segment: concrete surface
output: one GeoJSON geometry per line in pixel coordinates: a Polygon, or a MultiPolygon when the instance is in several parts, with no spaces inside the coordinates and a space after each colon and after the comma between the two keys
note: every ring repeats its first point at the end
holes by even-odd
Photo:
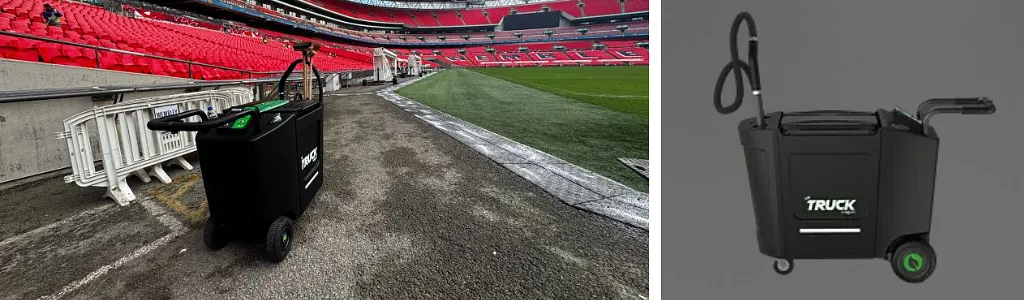
{"type": "MultiPolygon", "coordinates": [[[[54,178],[32,186],[2,191],[1,205],[19,213],[25,228],[4,233],[0,246],[0,299],[205,299],[523,299],[647,299],[648,289],[648,232],[564,204],[549,193],[375,95],[328,96],[325,113],[325,183],[317,199],[297,224],[296,245],[288,259],[276,265],[264,260],[261,245],[236,242],[219,251],[209,251],[202,242],[200,226],[205,218],[205,197],[198,171],[173,170],[173,184],[132,185],[141,199],[125,208],[109,205],[110,200],[90,199],[91,189],[59,189],[65,184],[54,178]],[[25,229],[60,218],[42,215],[62,214],[64,221],[35,230],[25,229]]],[[[339,94],[357,94],[375,91],[383,87],[355,87],[341,90],[339,94]]],[[[12,214],[0,215],[0,222],[8,224],[12,214]]]]}
{"type": "MultiPolygon", "coordinates": [[[[63,121],[70,116],[91,109],[95,106],[110,104],[110,102],[94,102],[90,96],[58,99],[10,103],[0,103],[0,184],[17,180],[70,167],[69,156],[65,140],[57,140],[54,134],[63,130],[63,121]]],[[[190,82],[186,79],[123,72],[0,59],[0,92],[60,87],[64,88],[115,85],[174,83],[190,82]]],[[[127,101],[141,98],[182,93],[184,89],[178,90],[140,92],[125,95],[124,100],[127,101]]],[[[91,140],[98,146],[98,138],[93,130],[91,140]]]]}
{"type": "Polygon", "coordinates": [[[411,83],[412,81],[379,91],[378,95],[434,127],[529,181],[568,204],[639,228],[648,229],[648,210],[649,194],[638,191],[605,177],[523,144],[497,134],[394,93],[396,89],[411,83]]]}

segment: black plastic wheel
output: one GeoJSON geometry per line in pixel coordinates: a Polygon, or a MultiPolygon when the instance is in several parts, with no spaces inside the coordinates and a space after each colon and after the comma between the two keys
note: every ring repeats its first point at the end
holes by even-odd
{"type": "Polygon", "coordinates": [[[362,80],[362,86],[367,86],[368,84],[367,80],[363,79],[365,80],[362,80]]]}
{"type": "Polygon", "coordinates": [[[395,86],[396,85],[398,84],[398,80],[397,78],[393,78],[392,82],[395,86]]]}
{"type": "Polygon", "coordinates": [[[218,225],[215,220],[210,217],[204,227],[204,242],[207,247],[212,250],[217,250],[221,249],[227,245],[229,241],[228,235],[222,226],[218,225]]]}
{"type": "Polygon", "coordinates": [[[936,253],[929,243],[915,240],[904,243],[897,247],[889,260],[894,273],[902,280],[909,283],[921,283],[930,277],[933,273],[936,267],[937,261],[936,253]]]}
{"type": "Polygon", "coordinates": [[[773,264],[773,268],[775,272],[781,275],[786,275],[792,272],[793,268],[793,259],[776,259],[773,264]]]}
{"type": "Polygon", "coordinates": [[[266,253],[269,259],[273,262],[279,262],[284,260],[290,252],[293,243],[294,223],[289,217],[281,216],[276,219],[270,226],[267,232],[265,243],[266,253]]]}

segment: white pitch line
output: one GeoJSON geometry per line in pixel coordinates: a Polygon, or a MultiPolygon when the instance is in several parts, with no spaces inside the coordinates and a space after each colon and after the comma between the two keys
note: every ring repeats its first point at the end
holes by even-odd
{"type": "Polygon", "coordinates": [[[99,278],[112,270],[120,267],[136,258],[140,257],[164,245],[175,238],[187,232],[181,222],[169,214],[161,206],[154,204],[149,198],[145,198],[138,201],[151,215],[156,217],[160,223],[168,228],[171,232],[157,240],[150,243],[140,248],[110,264],[101,267],[83,278],[65,286],[55,294],[38,298],[41,299],[58,299],[99,278]]]}
{"type": "Polygon", "coordinates": [[[102,211],[110,208],[115,205],[112,203],[108,203],[82,212],[73,216],[68,217],[53,223],[32,230],[7,239],[0,242],[0,248],[30,236],[36,235],[46,231],[49,231],[56,227],[65,225],[75,220],[95,215],[102,211]]]}
{"type": "Polygon", "coordinates": [[[134,259],[146,254],[156,249],[184,233],[184,231],[174,231],[161,238],[137,250],[130,254],[119,259],[113,263],[101,267],[87,276],[64,287],[58,292],[49,296],[42,297],[38,299],[58,299],[74,291],[84,285],[106,274],[111,270],[118,268],[134,259]]]}

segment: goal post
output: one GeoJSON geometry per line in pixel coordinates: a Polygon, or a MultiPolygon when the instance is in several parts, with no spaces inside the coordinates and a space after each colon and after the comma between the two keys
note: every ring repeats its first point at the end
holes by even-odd
{"type": "Polygon", "coordinates": [[[421,58],[417,55],[413,54],[408,57],[408,74],[412,76],[416,76],[421,75],[422,71],[422,62],[421,58]]]}
{"type": "Polygon", "coordinates": [[[398,56],[393,52],[384,48],[376,48],[373,55],[374,75],[374,80],[380,82],[392,81],[398,72],[398,56]]]}

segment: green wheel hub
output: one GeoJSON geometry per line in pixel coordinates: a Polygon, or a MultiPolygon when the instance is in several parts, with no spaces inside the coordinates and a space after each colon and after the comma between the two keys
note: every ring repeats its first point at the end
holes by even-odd
{"type": "Polygon", "coordinates": [[[918,272],[924,268],[924,261],[923,257],[919,254],[915,252],[911,252],[904,256],[902,262],[903,267],[906,271],[911,272],[918,272]]]}

